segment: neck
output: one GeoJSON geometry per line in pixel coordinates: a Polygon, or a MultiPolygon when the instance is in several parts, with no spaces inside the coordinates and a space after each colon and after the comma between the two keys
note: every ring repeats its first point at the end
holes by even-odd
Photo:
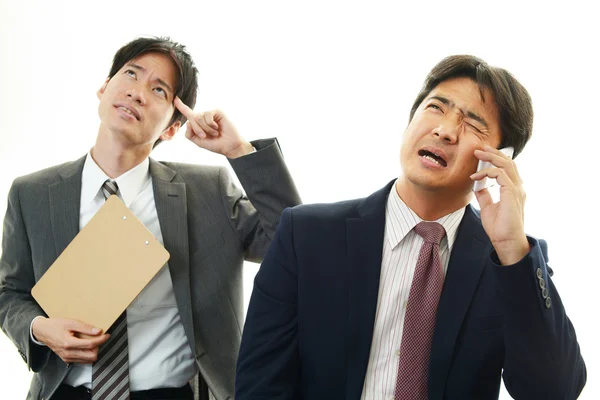
{"type": "Polygon", "coordinates": [[[442,190],[428,190],[417,186],[412,183],[402,174],[398,179],[396,185],[396,191],[405,204],[412,210],[422,219],[426,221],[434,221],[442,217],[467,206],[472,198],[471,192],[462,197],[446,193],[442,190]]]}
{"type": "Polygon", "coordinates": [[[91,151],[91,155],[96,163],[110,178],[115,179],[144,161],[149,155],[152,149],[152,144],[148,144],[133,146],[129,146],[115,139],[116,135],[105,135],[99,134],[95,144],[91,151]]]}

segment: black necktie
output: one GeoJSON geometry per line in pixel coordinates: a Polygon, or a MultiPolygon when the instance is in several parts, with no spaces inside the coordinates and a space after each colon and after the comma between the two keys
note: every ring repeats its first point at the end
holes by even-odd
{"type": "MultiPolygon", "coordinates": [[[[130,396],[129,389],[129,378],[128,345],[126,312],[123,312],[108,331],[111,336],[107,342],[100,346],[97,361],[93,364],[92,371],[92,400],[129,400],[130,396]]],[[[112,195],[116,195],[118,191],[118,187],[115,181],[106,180],[101,188],[106,199],[112,195]]]]}

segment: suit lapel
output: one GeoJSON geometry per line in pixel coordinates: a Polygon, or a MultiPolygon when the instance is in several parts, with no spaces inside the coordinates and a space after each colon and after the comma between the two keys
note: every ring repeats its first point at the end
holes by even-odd
{"type": "Polygon", "coordinates": [[[433,335],[429,373],[429,399],[442,400],[456,341],[462,324],[470,305],[488,256],[489,242],[478,217],[472,207],[468,206],[458,231],[456,240],[453,247],[438,309],[435,330],[433,335]]]}
{"type": "Polygon", "coordinates": [[[165,247],[170,252],[170,258],[168,262],[171,277],[175,296],[180,316],[192,349],[195,350],[192,313],[190,301],[191,297],[190,290],[190,269],[187,212],[186,189],[185,183],[176,181],[177,172],[166,166],[150,159],[150,171],[153,181],[154,200],[165,247]]]}
{"type": "Polygon", "coordinates": [[[359,217],[346,219],[349,278],[348,348],[346,398],[359,398],[362,392],[369,357],[376,312],[380,275],[384,234],[386,203],[393,181],[385,187],[364,200],[357,208],[359,217]]]}
{"type": "Polygon", "coordinates": [[[62,179],[48,186],[49,194],[50,220],[53,234],[56,253],[56,257],[58,257],[79,232],[79,223],[81,188],[81,180],[82,172],[86,157],[86,156],[64,166],[58,173],[62,179]]]}
{"type": "MultiPolygon", "coordinates": [[[[176,175],[175,171],[151,159],[150,164],[150,172],[152,176],[155,201],[158,217],[165,246],[170,254],[169,266],[176,299],[183,324],[193,349],[195,349],[190,301],[190,284],[186,191],[184,182],[172,182],[176,175]]],[[[79,222],[82,172],[86,155],[75,162],[68,164],[59,171],[61,180],[49,185],[49,197],[50,217],[57,258],[79,232],[79,222]]]]}

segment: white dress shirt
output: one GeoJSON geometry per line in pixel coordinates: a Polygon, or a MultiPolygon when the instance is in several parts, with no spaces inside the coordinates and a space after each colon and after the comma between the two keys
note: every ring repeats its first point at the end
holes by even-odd
{"type": "MultiPolygon", "coordinates": [[[[412,230],[422,220],[399,197],[394,184],[389,195],[386,210],[386,220],[377,307],[369,360],[361,399],[378,400],[393,399],[396,380],[398,370],[400,349],[407,303],[418,256],[424,239],[412,230]]],[[[459,224],[465,212],[463,208],[436,220],[445,228],[446,234],[440,244],[440,256],[445,276],[448,265],[451,250],[455,240],[459,224]]]]}
{"type": "MultiPolygon", "coordinates": [[[[127,309],[130,390],[135,391],[166,387],[181,387],[190,381],[197,372],[197,367],[179,315],[168,265],[166,264],[127,309]]],[[[127,206],[154,236],[160,243],[164,245],[155,204],[152,181],[149,171],[149,160],[147,157],[142,163],[115,179],[119,189],[119,196],[127,206]]],[[[84,227],[103,204],[105,200],[101,190],[102,185],[109,177],[101,170],[89,153],[83,167],[80,206],[80,230],[84,227]]],[[[72,364],[70,371],[64,383],[74,386],[83,385],[91,389],[92,373],[92,364],[72,364]]]]}

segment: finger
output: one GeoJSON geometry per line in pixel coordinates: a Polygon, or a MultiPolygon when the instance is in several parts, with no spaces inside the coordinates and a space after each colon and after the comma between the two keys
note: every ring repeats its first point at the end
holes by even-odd
{"type": "Polygon", "coordinates": [[[491,149],[489,150],[478,150],[480,149],[475,150],[474,154],[478,159],[483,161],[487,161],[494,165],[494,166],[503,168],[508,166],[513,161],[498,150],[494,149],[490,147],[486,146],[485,149],[491,149]]]}
{"type": "Polygon", "coordinates": [[[176,96],[174,103],[175,107],[189,120],[194,119],[195,114],[193,110],[185,104],[182,102],[180,98],[176,96]]]}
{"type": "Polygon", "coordinates": [[[194,115],[192,118],[188,119],[187,126],[192,129],[192,134],[196,135],[202,139],[206,138],[206,134],[202,128],[198,123],[196,119],[197,116],[194,115]]]}
{"type": "Polygon", "coordinates": [[[515,162],[510,157],[498,150],[488,146],[485,146],[484,150],[475,150],[474,155],[480,160],[489,162],[496,167],[505,169],[507,173],[513,182],[521,182],[521,179],[518,173],[515,162]]]}
{"type": "Polygon", "coordinates": [[[198,125],[194,123],[196,125],[195,129],[192,124],[192,123],[188,121],[187,127],[186,134],[185,136],[190,140],[195,143],[198,144],[204,139],[205,139],[206,135],[198,125]]]}
{"type": "Polygon", "coordinates": [[[191,141],[194,135],[191,125],[192,124],[187,124],[187,128],[185,133],[185,137],[191,141]]]}
{"type": "Polygon", "coordinates": [[[60,355],[61,359],[68,363],[76,363],[89,364],[94,362],[97,360],[98,352],[97,350],[72,350],[64,353],[60,355]]]}
{"type": "Polygon", "coordinates": [[[103,344],[110,338],[110,334],[104,334],[97,337],[95,337],[87,339],[79,339],[74,348],[91,350],[103,344]]]}
{"type": "Polygon", "coordinates": [[[188,127],[191,125],[193,132],[201,138],[205,138],[206,136],[205,132],[203,132],[201,128],[197,122],[197,116],[191,108],[186,105],[176,96],[174,103],[176,107],[187,119],[188,127]]]}
{"type": "Polygon", "coordinates": [[[49,347],[50,347],[54,350],[61,350],[66,352],[74,350],[79,350],[79,339],[73,336],[67,334],[65,337],[56,340],[56,341],[49,343],[49,347]]]}
{"type": "Polygon", "coordinates": [[[475,181],[481,180],[486,177],[496,179],[496,182],[501,186],[506,187],[511,186],[511,187],[515,185],[515,183],[508,175],[504,169],[492,167],[493,168],[487,168],[477,172],[471,175],[470,178],[475,181]]]}
{"type": "Polygon", "coordinates": [[[65,328],[73,332],[94,336],[101,334],[101,329],[85,323],[79,321],[73,320],[68,320],[65,328]]]}
{"type": "Polygon", "coordinates": [[[204,112],[203,115],[204,119],[208,126],[218,131],[219,127],[219,126],[215,120],[215,116],[213,112],[204,112]]]}
{"type": "Polygon", "coordinates": [[[485,145],[483,150],[487,151],[500,155],[508,159],[512,160],[514,152],[514,148],[512,147],[505,147],[501,149],[497,149],[492,147],[489,145],[485,145]]]}
{"type": "Polygon", "coordinates": [[[485,188],[477,192],[475,192],[476,197],[480,207],[480,209],[482,209],[491,204],[493,204],[493,199],[490,193],[487,188],[485,188]]]}
{"type": "Polygon", "coordinates": [[[203,113],[199,115],[198,115],[196,119],[196,121],[201,128],[204,132],[206,134],[208,134],[214,137],[218,136],[219,135],[218,131],[211,127],[207,122],[204,116],[207,113],[203,113]]]}
{"type": "Polygon", "coordinates": [[[110,336],[110,334],[103,334],[99,336],[92,336],[86,335],[76,334],[76,336],[66,339],[63,343],[63,348],[71,350],[76,350],[74,349],[83,350],[92,349],[97,347],[106,342],[110,336]]]}

